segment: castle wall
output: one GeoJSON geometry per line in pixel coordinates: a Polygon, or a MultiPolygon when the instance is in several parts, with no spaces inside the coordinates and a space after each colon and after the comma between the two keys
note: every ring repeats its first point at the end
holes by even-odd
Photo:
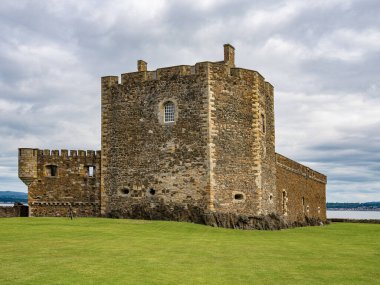
{"type": "Polygon", "coordinates": [[[276,153],[277,177],[276,181],[278,190],[282,197],[281,201],[282,207],[282,211],[288,221],[292,222],[296,221],[301,222],[305,221],[305,216],[311,218],[316,218],[326,221],[326,176],[315,171],[307,167],[276,153]]]}
{"type": "Polygon", "coordinates": [[[267,214],[274,213],[281,214],[281,197],[276,186],[276,169],[275,136],[274,96],[273,86],[269,83],[264,81],[264,77],[258,80],[259,98],[260,106],[256,116],[259,117],[259,133],[262,138],[260,142],[261,145],[257,148],[261,154],[261,178],[262,198],[261,205],[262,209],[261,213],[265,215],[267,214]]]}
{"type": "Polygon", "coordinates": [[[158,207],[162,204],[171,206],[180,205],[184,206],[188,205],[206,208],[210,205],[210,187],[207,143],[208,139],[208,113],[207,63],[202,63],[195,66],[181,66],[159,69],[155,71],[144,71],[122,74],[120,85],[117,81],[117,77],[106,77],[102,79],[102,165],[103,189],[105,198],[102,202],[102,214],[111,215],[129,216],[134,206],[146,203],[152,208],[158,207]],[[168,101],[175,103],[175,123],[164,123],[163,119],[164,105],[168,101]]]}
{"type": "Polygon", "coordinates": [[[291,224],[298,222],[305,224],[305,217],[326,220],[325,193],[326,177],[275,152],[274,88],[258,72],[235,67],[233,47],[227,43],[224,47],[224,60],[219,62],[201,62],[193,66],[183,65],[148,71],[146,62],[139,60],[137,66],[138,71],[122,74],[120,80],[118,76],[106,76],[101,78],[101,152],[56,150],[19,149],[19,177],[28,186],[30,211],[32,216],[98,216],[177,220],[234,228],[281,228],[287,226],[280,215],[291,224]],[[174,105],[173,119],[165,121],[165,107],[169,101],[174,105]],[[276,227],[264,225],[271,220],[276,222],[276,227]],[[95,168],[94,175],[89,175],[90,169],[95,168]]]}
{"type": "Polygon", "coordinates": [[[254,71],[237,68],[230,68],[223,64],[212,64],[210,71],[210,88],[212,99],[211,106],[212,112],[211,116],[212,120],[211,127],[213,135],[214,155],[214,171],[215,189],[214,194],[216,211],[231,212],[254,215],[270,213],[277,211],[275,184],[274,131],[273,96],[273,92],[260,74],[254,71]],[[263,199],[268,199],[271,194],[271,202],[263,206],[263,199]],[[264,131],[262,124],[266,125],[264,131]]]}
{"type": "Polygon", "coordinates": [[[9,217],[27,217],[28,215],[28,206],[26,206],[22,204],[15,203],[13,206],[0,206],[0,218],[9,217]]]}
{"type": "Polygon", "coordinates": [[[98,216],[100,213],[100,151],[75,151],[57,150],[19,149],[19,174],[23,181],[27,181],[28,189],[28,200],[30,216],[69,216],[71,211],[74,216],[98,216]],[[94,172],[90,173],[89,167],[93,167],[94,172]],[[93,174],[92,178],[89,174],[93,174]]]}

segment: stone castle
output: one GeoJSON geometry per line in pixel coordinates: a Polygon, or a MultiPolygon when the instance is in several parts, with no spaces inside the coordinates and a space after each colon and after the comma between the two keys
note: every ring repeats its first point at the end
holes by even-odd
{"type": "Polygon", "coordinates": [[[148,71],[146,62],[139,60],[137,64],[138,71],[122,74],[120,80],[118,76],[106,76],[101,78],[101,151],[65,150],[44,150],[29,148],[19,148],[19,177],[28,186],[29,216],[94,216],[172,220],[187,221],[234,228],[269,228],[265,224],[268,219],[274,220],[280,226],[306,223],[311,220],[326,221],[326,176],[275,152],[274,88],[256,71],[235,67],[233,47],[227,43],[224,47],[224,60],[219,62],[200,62],[192,66],[183,65],[148,71]]]}

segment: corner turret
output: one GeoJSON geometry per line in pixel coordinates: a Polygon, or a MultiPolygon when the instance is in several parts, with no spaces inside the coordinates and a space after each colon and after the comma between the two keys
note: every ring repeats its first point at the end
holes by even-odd
{"type": "Polygon", "coordinates": [[[37,179],[37,161],[38,149],[26,148],[19,148],[18,159],[18,165],[19,163],[18,171],[19,169],[18,175],[21,180],[28,186],[35,180],[37,179]]]}

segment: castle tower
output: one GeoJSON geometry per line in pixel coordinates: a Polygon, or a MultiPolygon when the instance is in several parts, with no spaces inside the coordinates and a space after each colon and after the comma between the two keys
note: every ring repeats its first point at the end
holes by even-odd
{"type": "Polygon", "coordinates": [[[200,62],[193,65],[184,65],[148,70],[148,62],[137,60],[137,71],[122,74],[120,80],[118,76],[106,76],[101,78],[101,151],[42,150],[29,148],[19,148],[19,177],[28,187],[28,199],[31,216],[66,216],[71,213],[77,216],[98,216],[188,221],[234,228],[267,228],[268,219],[262,219],[262,214],[274,219],[277,228],[283,227],[285,222],[298,224],[326,220],[326,176],[275,152],[274,94],[272,85],[257,71],[235,67],[235,47],[226,43],[223,48],[223,60],[216,62],[200,62]]]}
{"type": "Polygon", "coordinates": [[[102,77],[102,214],[107,215],[112,211],[128,217],[133,209],[147,203],[152,207],[158,207],[163,203],[170,208],[196,206],[206,211],[213,211],[251,214],[259,214],[278,211],[276,202],[273,95],[273,88],[258,72],[235,67],[235,48],[227,43],[224,47],[224,60],[220,62],[203,62],[190,66],[177,66],[148,71],[146,62],[138,60],[138,72],[121,74],[121,84],[116,76],[102,77]],[[267,206],[262,199],[271,199],[267,206]],[[263,203],[266,210],[262,211],[263,203]]]}

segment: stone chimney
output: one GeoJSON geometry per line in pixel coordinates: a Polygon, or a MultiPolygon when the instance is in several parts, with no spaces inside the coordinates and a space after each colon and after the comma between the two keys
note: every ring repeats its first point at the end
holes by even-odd
{"type": "Polygon", "coordinates": [[[229,66],[231,67],[235,67],[235,49],[232,45],[228,44],[224,44],[224,63],[229,66]]]}
{"type": "Polygon", "coordinates": [[[139,72],[143,71],[147,71],[147,64],[146,62],[142,60],[138,60],[137,63],[137,68],[139,72]]]}

